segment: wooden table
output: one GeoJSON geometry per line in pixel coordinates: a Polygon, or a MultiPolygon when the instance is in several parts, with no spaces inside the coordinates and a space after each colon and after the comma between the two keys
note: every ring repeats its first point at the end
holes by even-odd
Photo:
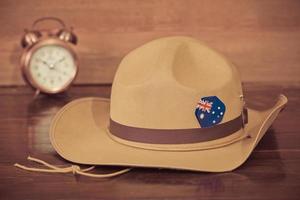
{"type": "MultiPolygon", "coordinates": [[[[33,93],[28,87],[1,87],[0,93],[0,199],[256,199],[300,199],[300,136],[299,132],[300,110],[299,104],[300,98],[300,86],[275,86],[271,84],[245,84],[245,96],[248,101],[248,105],[260,109],[270,106],[274,101],[277,94],[282,93],[288,96],[289,100],[288,106],[280,115],[245,164],[233,172],[223,173],[199,173],[161,169],[135,169],[129,173],[118,177],[107,179],[96,179],[68,174],[52,174],[29,172],[13,167],[14,162],[33,165],[25,159],[29,155],[40,158],[56,165],[70,165],[57,155],[49,142],[48,131],[51,119],[56,112],[64,105],[72,100],[80,97],[93,96],[110,97],[110,86],[78,86],[71,88],[68,93],[55,97],[40,96],[33,100],[33,93]]],[[[108,172],[118,169],[114,167],[99,167],[96,172],[108,172]]]]}

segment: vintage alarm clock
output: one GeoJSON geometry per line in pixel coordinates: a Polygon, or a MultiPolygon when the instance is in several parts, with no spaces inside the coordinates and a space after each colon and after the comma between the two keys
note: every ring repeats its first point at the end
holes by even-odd
{"type": "Polygon", "coordinates": [[[56,94],[64,91],[73,83],[78,71],[78,61],[76,53],[73,46],[77,44],[77,36],[72,32],[72,28],[67,28],[64,22],[58,18],[51,17],[39,18],[34,22],[30,30],[25,30],[25,33],[21,41],[21,45],[25,49],[21,57],[21,67],[23,76],[27,83],[35,89],[36,89],[37,93],[41,92],[49,94],[56,94]],[[49,20],[54,21],[61,27],[53,29],[36,29],[37,24],[49,20]]]}

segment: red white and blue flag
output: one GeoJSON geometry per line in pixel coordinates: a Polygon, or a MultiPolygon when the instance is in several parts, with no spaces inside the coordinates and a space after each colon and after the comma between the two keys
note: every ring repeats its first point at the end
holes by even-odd
{"type": "Polygon", "coordinates": [[[222,120],[226,110],[225,104],[217,97],[215,96],[208,96],[210,97],[205,97],[201,98],[197,104],[195,111],[195,114],[198,121],[202,128],[210,127],[220,123],[222,120]]]}

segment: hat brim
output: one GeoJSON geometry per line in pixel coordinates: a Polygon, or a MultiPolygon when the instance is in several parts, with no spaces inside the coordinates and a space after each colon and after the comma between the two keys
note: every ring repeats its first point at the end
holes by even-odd
{"type": "Polygon", "coordinates": [[[281,94],[276,104],[271,108],[265,111],[258,111],[251,109],[248,110],[248,123],[245,127],[246,133],[252,136],[222,147],[204,150],[180,151],[163,151],[143,149],[122,144],[112,139],[107,132],[110,114],[110,104],[109,99],[97,98],[85,98],[76,100],[63,107],[55,116],[52,122],[50,130],[50,140],[57,153],[65,159],[72,162],[81,164],[100,165],[130,166],[139,167],[149,167],[179,169],[212,172],[219,172],[230,171],[238,167],[245,162],[255,147],[277,116],[287,102],[287,98],[281,94]]]}

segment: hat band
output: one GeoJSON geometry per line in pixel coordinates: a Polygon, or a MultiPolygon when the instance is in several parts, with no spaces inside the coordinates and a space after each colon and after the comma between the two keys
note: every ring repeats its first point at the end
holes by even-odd
{"type": "Polygon", "coordinates": [[[155,129],[134,127],[123,125],[111,119],[109,129],[111,134],[119,138],[135,142],[147,143],[152,144],[183,144],[194,143],[205,142],[222,138],[230,135],[240,130],[244,126],[245,120],[245,116],[241,115],[234,119],[224,123],[215,125],[215,126],[207,128],[202,128],[180,129],[155,129]]]}

